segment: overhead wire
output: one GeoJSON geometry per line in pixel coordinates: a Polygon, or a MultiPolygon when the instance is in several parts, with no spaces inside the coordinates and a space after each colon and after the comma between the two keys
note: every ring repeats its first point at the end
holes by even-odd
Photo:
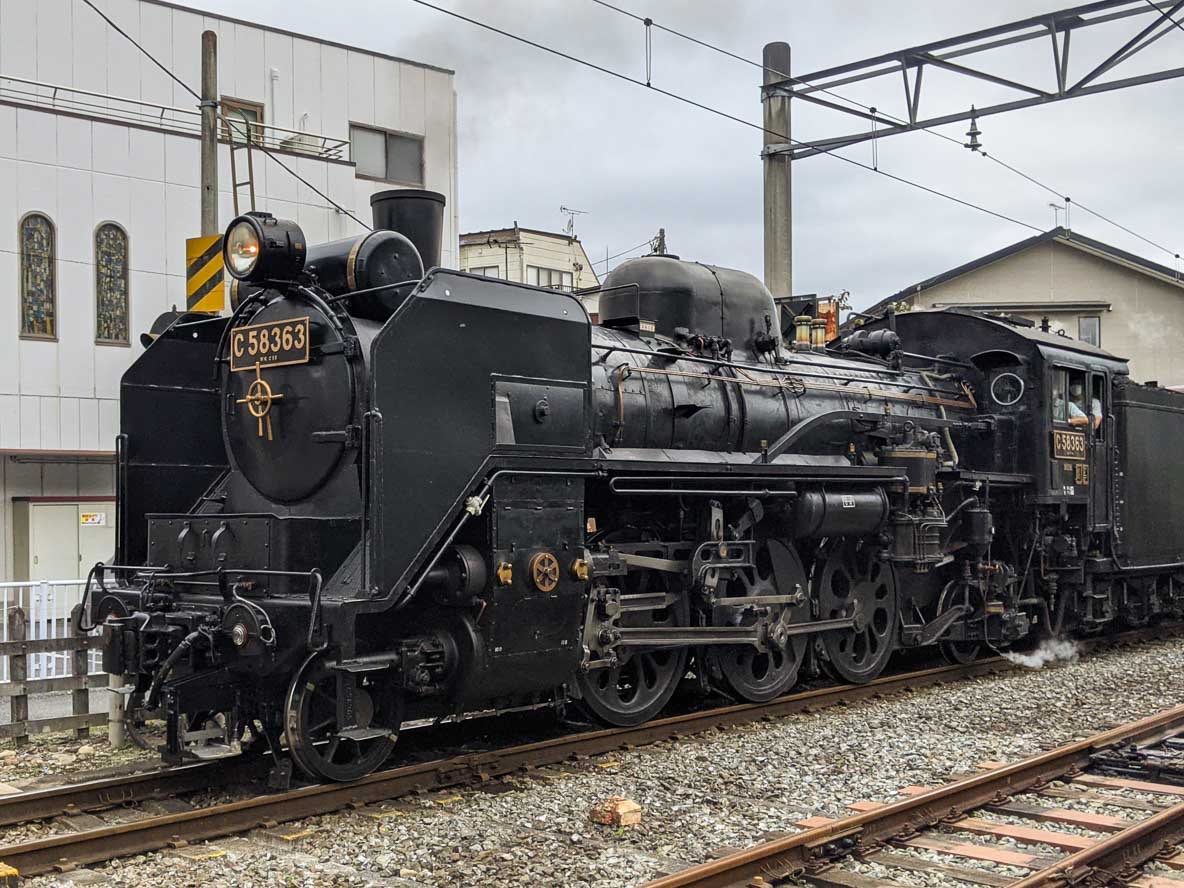
{"type": "MultiPolygon", "coordinates": [[[[203,101],[201,95],[181,79],[170,69],[156,58],[151,52],[133,38],[90,0],[81,0],[112,28],[131,43],[156,66],[191,95],[199,102],[203,101]]],[[[260,142],[252,141],[250,146],[261,151],[283,169],[338,211],[352,219],[368,231],[373,228],[357,217],[349,210],[335,201],[277,157],[273,152],[260,142]]],[[[218,116],[230,134],[232,125],[219,111],[218,116]]]]}
{"type": "MultiPolygon", "coordinates": [[[[738,116],[607,67],[446,8],[425,0],[409,0],[414,3],[563,59],[609,76],[653,91],[672,99],[758,131],[778,137],[791,144],[802,144],[800,141],[738,116]]],[[[834,149],[819,149],[821,153],[865,170],[885,177],[941,198],[1015,224],[1038,233],[1044,233],[1043,229],[1003,213],[955,196],[904,177],[890,173],[841,154],[835,153],[834,149]]]]}
{"type": "MultiPolygon", "coordinates": [[[[592,0],[592,2],[646,25],[647,29],[655,28],[687,41],[780,77],[789,82],[805,86],[873,114],[873,129],[876,115],[901,125],[911,126],[911,122],[900,117],[863,103],[828,88],[819,86],[808,81],[733,52],[717,45],[664,25],[648,17],[644,17],[604,0],[592,0]]],[[[1169,255],[1179,259],[1181,254],[1153,240],[1069,197],[1062,191],[1046,184],[997,157],[993,153],[980,148],[978,152],[982,156],[1079,209],[1169,255]]],[[[934,129],[923,127],[920,131],[962,147],[966,147],[960,140],[934,129]]],[[[1184,27],[1151,0],[1144,1],[1184,32],[1184,27]]],[[[879,173],[878,162],[874,161],[872,168],[879,173]]],[[[879,137],[872,139],[874,149],[879,137]]]]}
{"type": "Polygon", "coordinates": [[[646,247],[653,247],[654,241],[653,237],[644,242],[628,249],[604,258],[593,261],[593,264],[605,263],[606,264],[612,260],[646,247]]]}

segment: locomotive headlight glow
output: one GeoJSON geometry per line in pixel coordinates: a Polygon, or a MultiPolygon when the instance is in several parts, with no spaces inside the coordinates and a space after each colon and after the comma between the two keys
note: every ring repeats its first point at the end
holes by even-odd
{"type": "Polygon", "coordinates": [[[270,214],[262,212],[251,212],[233,219],[223,238],[223,256],[225,268],[234,279],[251,283],[270,281],[289,281],[295,279],[303,269],[306,256],[306,245],[303,232],[294,221],[278,219],[270,214]]]}
{"type": "Polygon", "coordinates": [[[258,261],[260,250],[260,240],[253,226],[247,221],[239,221],[230,228],[226,237],[225,257],[227,267],[235,278],[240,279],[248,277],[258,261]]]}

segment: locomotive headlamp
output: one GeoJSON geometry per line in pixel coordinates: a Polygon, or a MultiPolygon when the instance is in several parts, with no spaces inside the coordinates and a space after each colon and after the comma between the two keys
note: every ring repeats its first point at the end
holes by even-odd
{"type": "Polygon", "coordinates": [[[306,244],[303,232],[295,222],[276,218],[270,214],[261,212],[250,212],[233,220],[227,230],[224,240],[223,252],[225,269],[237,280],[254,283],[269,280],[292,280],[303,270],[306,254],[306,244]]]}

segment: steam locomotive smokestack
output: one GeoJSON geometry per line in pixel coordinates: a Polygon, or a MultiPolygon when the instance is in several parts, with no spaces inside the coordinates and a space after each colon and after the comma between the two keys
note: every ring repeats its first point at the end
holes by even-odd
{"type": "Polygon", "coordinates": [[[419,252],[426,270],[440,265],[446,196],[436,192],[413,189],[398,189],[375,193],[370,198],[374,228],[396,231],[411,240],[419,252]]]}

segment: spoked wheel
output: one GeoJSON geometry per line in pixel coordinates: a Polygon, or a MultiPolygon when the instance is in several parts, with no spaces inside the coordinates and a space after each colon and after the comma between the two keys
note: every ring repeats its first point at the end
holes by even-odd
{"type": "Polygon", "coordinates": [[[394,746],[401,721],[401,696],[386,671],[344,676],[345,681],[353,682],[352,689],[357,726],[342,731],[338,723],[338,672],[329,668],[325,654],[314,654],[306,661],[294,678],[288,692],[285,711],[285,735],[292,758],[303,771],[315,780],[348,781],[359,779],[377,768],[386,760],[394,746]]]}
{"type": "Polygon", "coordinates": [[[854,616],[855,624],[852,628],[832,630],[821,635],[822,646],[832,672],[839,678],[852,683],[863,683],[873,680],[883,671],[896,645],[898,606],[895,576],[890,565],[875,557],[872,547],[860,541],[846,541],[827,552],[816,576],[820,616],[823,620],[854,616]]]}
{"type": "MultiPolygon", "coordinates": [[[[969,605],[973,609],[964,619],[964,623],[980,622],[986,619],[985,603],[979,590],[961,582],[950,582],[943,590],[938,602],[938,616],[951,607],[963,604],[969,605]]],[[[983,645],[980,641],[947,640],[939,642],[939,650],[943,660],[952,665],[966,665],[978,659],[983,649],[983,645]]]]}
{"type": "MultiPolygon", "coordinates": [[[[764,652],[751,645],[712,646],[707,649],[706,658],[709,674],[722,680],[727,689],[746,701],[765,702],[786,693],[796,682],[807,647],[806,636],[797,635],[772,640],[764,652]]],[[[730,582],[726,594],[730,597],[776,595],[791,595],[808,588],[808,578],[795,549],[778,540],[769,540],[757,550],[755,575],[730,582]]],[[[716,608],[717,625],[749,626],[756,622],[757,615],[752,608],[716,608]]]]}
{"type": "MultiPolygon", "coordinates": [[[[635,726],[652,718],[669,702],[686,670],[687,648],[675,648],[646,650],[642,648],[620,649],[620,663],[616,666],[596,669],[577,675],[576,682],[583,705],[595,718],[615,726],[635,726]]],[[[620,628],[684,627],[688,624],[689,610],[685,596],[675,587],[675,599],[670,605],[656,610],[628,611],[620,615],[620,628]]],[[[653,571],[638,573],[636,582],[630,584],[628,594],[647,594],[666,591],[674,585],[664,576],[653,571]]]]}

